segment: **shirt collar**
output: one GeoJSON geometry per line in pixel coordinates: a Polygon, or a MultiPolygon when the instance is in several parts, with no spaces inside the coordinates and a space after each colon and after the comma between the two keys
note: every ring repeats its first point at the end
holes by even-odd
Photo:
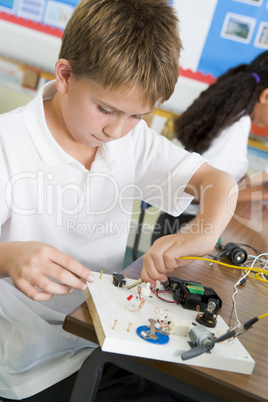
{"type": "Polygon", "coordinates": [[[69,163],[74,159],[64,151],[55,140],[48,128],[46,123],[43,104],[43,100],[52,97],[56,92],[56,88],[55,81],[51,81],[44,85],[39,91],[36,97],[30,102],[26,106],[23,111],[25,123],[29,134],[43,162],[49,165],[57,165],[69,163]]]}

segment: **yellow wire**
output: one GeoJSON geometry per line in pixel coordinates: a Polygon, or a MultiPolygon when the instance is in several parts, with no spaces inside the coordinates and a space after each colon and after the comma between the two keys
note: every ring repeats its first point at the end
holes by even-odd
{"type": "Polygon", "coordinates": [[[185,259],[202,260],[211,262],[225,266],[233,268],[247,271],[250,270],[254,270],[255,272],[259,272],[268,274],[268,270],[264,270],[261,268],[254,267],[250,268],[251,267],[238,266],[224,263],[220,261],[207,258],[203,257],[197,257],[190,256],[186,257],[181,257],[176,260],[185,259]]]}
{"type": "Polygon", "coordinates": [[[261,281],[267,283],[268,283],[268,280],[264,279],[260,277],[257,277],[257,274],[256,276],[250,275],[247,276],[254,279],[255,279],[259,281],[261,281]]]}
{"type": "Polygon", "coordinates": [[[261,315],[258,317],[256,318],[260,319],[264,318],[268,316],[268,313],[261,315]]]}

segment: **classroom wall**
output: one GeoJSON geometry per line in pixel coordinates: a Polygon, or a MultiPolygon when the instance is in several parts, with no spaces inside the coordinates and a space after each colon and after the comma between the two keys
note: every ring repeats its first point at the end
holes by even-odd
{"type": "MultiPolygon", "coordinates": [[[[170,100],[164,103],[163,107],[176,113],[180,113],[188,107],[198,95],[222,73],[229,68],[242,62],[249,62],[260,53],[268,48],[268,0],[169,0],[177,11],[180,22],[180,30],[183,46],[180,62],[180,77],[170,100]]],[[[14,72],[14,63],[37,69],[48,78],[47,74],[53,74],[54,66],[58,56],[61,38],[64,28],[74,9],[79,0],[38,0],[31,2],[24,0],[0,0],[0,98],[6,98],[0,102],[0,113],[14,107],[12,100],[15,94],[14,106],[21,102],[24,103],[30,97],[35,95],[35,91],[20,85],[23,78],[22,70],[14,72]],[[11,68],[7,68],[7,62],[11,62],[11,68]],[[28,94],[20,96],[20,92],[28,94]]],[[[40,80],[39,85],[44,81],[40,80]]]]}
{"type": "MultiPolygon", "coordinates": [[[[54,21],[52,21],[46,9],[51,2],[50,0],[44,0],[42,11],[41,5],[38,13],[34,8],[31,15],[26,15],[21,5],[24,0],[0,0],[0,37],[8,40],[0,42],[0,98],[5,97],[5,101],[0,101],[0,113],[16,107],[20,103],[24,104],[30,96],[34,96],[34,92],[28,91],[26,96],[19,94],[27,92],[20,84],[20,78],[18,73],[8,76],[5,65],[1,67],[1,57],[7,61],[16,62],[48,72],[53,73],[60,46],[60,39],[64,27],[78,0],[64,0],[53,2],[55,8],[57,3],[61,9],[53,9],[54,21]],[[60,18],[64,13],[65,19],[60,18]],[[16,98],[13,102],[14,94],[16,98]]],[[[188,0],[174,0],[173,5],[179,12],[181,34],[184,47],[181,58],[181,64],[186,69],[196,69],[202,50],[202,46],[209,28],[217,0],[190,0],[191,7],[188,0]],[[193,24],[199,28],[198,41],[193,33],[193,24]]],[[[170,100],[162,106],[168,110],[180,113],[191,103],[208,84],[181,75],[173,95],[170,100]]]]}

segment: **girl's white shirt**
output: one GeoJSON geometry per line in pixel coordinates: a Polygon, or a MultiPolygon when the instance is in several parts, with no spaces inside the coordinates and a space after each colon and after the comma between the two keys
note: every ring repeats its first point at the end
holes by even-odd
{"type": "MultiPolygon", "coordinates": [[[[232,175],[236,180],[238,182],[246,175],[249,164],[247,155],[248,153],[248,142],[251,126],[251,118],[247,115],[242,117],[232,125],[221,132],[220,135],[213,140],[208,150],[205,151],[202,155],[211,165],[232,175]]],[[[185,212],[189,214],[196,215],[198,211],[198,204],[191,204],[186,208],[185,212]]],[[[176,138],[173,142],[179,146],[183,146],[176,138]]]]}
{"type": "Polygon", "coordinates": [[[211,145],[208,150],[201,155],[206,158],[211,165],[232,175],[238,183],[245,175],[249,164],[247,156],[248,150],[247,151],[248,142],[251,126],[251,118],[247,115],[240,118],[239,120],[229,127],[223,130],[219,136],[213,140],[211,145]]]}

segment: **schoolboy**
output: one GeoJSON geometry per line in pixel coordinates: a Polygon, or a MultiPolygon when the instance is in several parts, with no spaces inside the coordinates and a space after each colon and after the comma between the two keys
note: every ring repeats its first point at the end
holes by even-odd
{"type": "Polygon", "coordinates": [[[132,199],[142,199],[170,213],[179,214],[195,195],[200,198],[200,211],[192,227],[187,232],[159,239],[145,255],[142,276],[145,281],[164,280],[166,274],[182,264],[181,256],[205,254],[211,250],[231,217],[235,203],[235,196],[229,196],[236,186],[232,177],[209,166],[200,155],[188,153],[174,146],[148,128],[141,116],[151,112],[156,103],[166,101],[172,93],[178,76],[178,63],[181,46],[176,15],[167,0],[84,0],[77,7],[64,32],[60,54],[55,68],[56,82],[49,82],[29,104],[0,117],[1,154],[1,218],[0,273],[4,279],[0,280],[1,313],[0,381],[1,397],[19,399],[36,394],[76,372],[95,345],[64,332],[61,327],[65,315],[83,301],[84,280],[94,281],[91,270],[111,273],[121,269],[132,210],[132,199]]]}

